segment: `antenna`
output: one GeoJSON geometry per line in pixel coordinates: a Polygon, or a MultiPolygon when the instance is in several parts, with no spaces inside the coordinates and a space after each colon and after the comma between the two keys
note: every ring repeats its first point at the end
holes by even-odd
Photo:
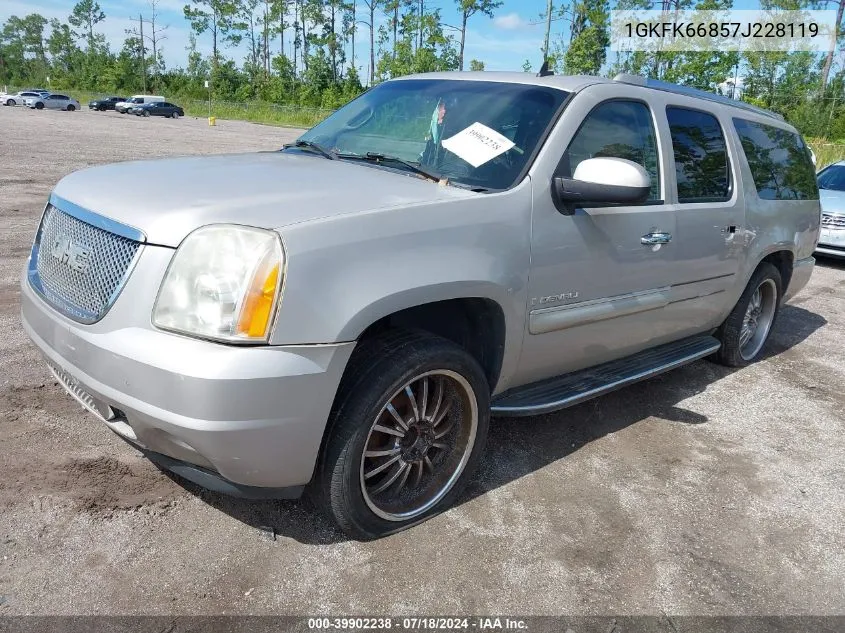
{"type": "Polygon", "coordinates": [[[554,71],[549,68],[549,59],[544,59],[543,63],[538,73],[537,72],[537,77],[542,77],[554,75],[554,71]]]}

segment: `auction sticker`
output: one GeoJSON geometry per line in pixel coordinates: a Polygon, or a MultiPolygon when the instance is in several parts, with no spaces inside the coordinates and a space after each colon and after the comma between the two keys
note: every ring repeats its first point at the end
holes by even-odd
{"type": "Polygon", "coordinates": [[[496,131],[479,122],[476,122],[453,136],[442,141],[442,146],[476,168],[509,150],[514,147],[515,143],[496,131]]]}

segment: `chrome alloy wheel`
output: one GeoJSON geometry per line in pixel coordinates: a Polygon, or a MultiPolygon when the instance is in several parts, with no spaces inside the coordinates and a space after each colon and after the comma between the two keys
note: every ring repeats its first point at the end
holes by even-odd
{"type": "Polygon", "coordinates": [[[766,278],[757,287],[751,297],[744,316],[740,333],[739,347],[741,356],[748,361],[752,360],[759,352],[766,340],[775,316],[777,300],[777,288],[774,280],[766,278]]]}
{"type": "Polygon", "coordinates": [[[448,370],[435,370],[417,376],[410,380],[389,399],[373,422],[366,440],[360,468],[360,483],[365,502],[377,516],[389,521],[404,521],[421,515],[438,503],[456,483],[472,453],[478,426],[478,406],[475,394],[468,381],[458,373],[448,370]]]}

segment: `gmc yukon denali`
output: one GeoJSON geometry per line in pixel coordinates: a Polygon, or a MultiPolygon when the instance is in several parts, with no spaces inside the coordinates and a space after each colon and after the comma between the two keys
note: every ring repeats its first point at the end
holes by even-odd
{"type": "Polygon", "coordinates": [[[795,129],[770,112],[711,94],[628,75],[613,79],[486,72],[425,74],[393,80],[376,86],[279,151],[133,162],[90,168],[64,177],[49,196],[22,280],[22,322],[60,384],[103,423],[162,467],[209,488],[252,498],[292,498],[306,492],[353,538],[375,538],[403,529],[448,509],[481,460],[491,416],[527,416],[555,411],[701,358],[742,368],[760,357],[780,308],[809,281],[820,228],[819,196],[809,150],[795,129]]]}

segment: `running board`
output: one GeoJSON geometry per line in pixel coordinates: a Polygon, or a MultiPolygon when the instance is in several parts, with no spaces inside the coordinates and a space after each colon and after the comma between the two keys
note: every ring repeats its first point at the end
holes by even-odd
{"type": "Polygon", "coordinates": [[[509,390],[494,399],[491,407],[493,415],[514,417],[546,414],[561,409],[572,406],[631,384],[660,374],[710,355],[719,349],[721,343],[713,337],[704,335],[692,337],[668,344],[662,345],[625,358],[509,390]]]}

